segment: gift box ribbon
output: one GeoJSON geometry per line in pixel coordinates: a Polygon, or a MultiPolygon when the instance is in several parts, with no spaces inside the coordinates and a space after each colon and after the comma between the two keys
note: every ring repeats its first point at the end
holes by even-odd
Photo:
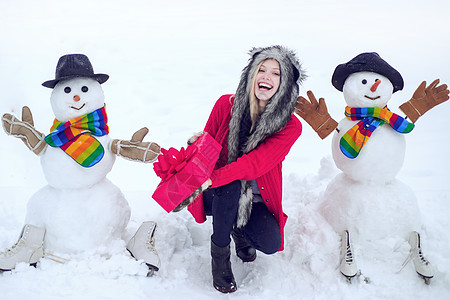
{"type": "Polygon", "coordinates": [[[188,149],[181,148],[179,152],[176,148],[170,148],[167,150],[161,147],[161,153],[158,157],[158,161],[153,164],[153,167],[156,174],[159,177],[164,181],[168,180],[178,172],[184,168],[192,157],[198,152],[197,147],[192,145],[186,148],[188,149]]]}

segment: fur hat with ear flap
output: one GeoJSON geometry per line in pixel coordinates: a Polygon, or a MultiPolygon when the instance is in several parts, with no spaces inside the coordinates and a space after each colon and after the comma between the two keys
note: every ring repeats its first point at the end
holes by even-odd
{"type": "MultiPolygon", "coordinates": [[[[299,93],[299,86],[306,77],[305,73],[294,52],[282,46],[277,45],[263,48],[253,48],[249,53],[251,57],[247,66],[243,69],[238,87],[236,92],[232,109],[232,115],[229,125],[228,148],[228,163],[234,162],[243,153],[248,153],[254,149],[269,136],[282,130],[290,119],[294,111],[299,93]],[[242,134],[241,127],[246,121],[242,118],[248,115],[250,103],[250,95],[252,80],[257,71],[259,65],[267,59],[273,59],[279,62],[280,68],[280,84],[278,89],[269,101],[264,111],[260,116],[253,129],[248,136],[242,146],[242,134]]],[[[250,183],[243,181],[238,216],[238,227],[244,226],[247,223],[251,210],[252,193],[250,183]]]]}
{"type": "Polygon", "coordinates": [[[279,88],[270,100],[264,111],[261,115],[244,148],[242,153],[247,153],[256,148],[260,142],[270,135],[279,131],[284,128],[294,111],[299,93],[299,86],[306,77],[305,73],[294,52],[282,46],[273,46],[264,48],[254,48],[249,52],[251,56],[248,65],[243,69],[240,81],[236,92],[232,110],[232,117],[229,125],[230,129],[228,145],[228,164],[237,159],[239,151],[239,135],[241,119],[250,102],[250,95],[252,79],[256,72],[259,65],[264,61],[268,59],[275,59],[280,65],[280,71],[281,75],[279,88]]]}

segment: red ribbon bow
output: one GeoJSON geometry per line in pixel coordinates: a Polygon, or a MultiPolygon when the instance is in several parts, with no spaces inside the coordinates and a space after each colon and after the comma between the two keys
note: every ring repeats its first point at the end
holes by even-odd
{"type": "Polygon", "coordinates": [[[186,150],[182,147],[180,151],[176,150],[175,148],[171,148],[168,150],[161,148],[161,153],[158,157],[158,161],[153,164],[154,170],[157,176],[161,178],[164,182],[168,180],[178,172],[184,168],[192,157],[196,154],[198,148],[192,145],[186,148],[186,150]]]}

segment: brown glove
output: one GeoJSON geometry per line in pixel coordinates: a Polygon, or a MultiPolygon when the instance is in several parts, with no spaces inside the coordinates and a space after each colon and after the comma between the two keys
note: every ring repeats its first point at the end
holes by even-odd
{"type": "Polygon", "coordinates": [[[415,123],[419,117],[423,115],[427,111],[435,106],[444,102],[449,99],[449,91],[446,84],[444,84],[437,86],[439,79],[435,79],[427,88],[424,80],[416,90],[410,100],[404,103],[399,107],[411,121],[411,122],[415,123]]]}
{"type": "Polygon", "coordinates": [[[112,153],[130,160],[143,162],[146,163],[151,163],[155,161],[160,153],[160,147],[158,144],[151,142],[143,142],[144,137],[148,133],[148,129],[144,127],[134,133],[130,141],[126,141],[117,139],[114,139],[111,144],[111,149],[112,153]]]}
{"type": "Polygon", "coordinates": [[[29,149],[38,155],[45,149],[47,145],[44,139],[45,135],[41,133],[34,128],[34,123],[31,111],[26,105],[22,109],[22,121],[18,119],[12,115],[7,113],[2,116],[2,124],[5,131],[9,135],[11,135],[21,139],[29,149]]]}
{"type": "Polygon", "coordinates": [[[330,116],[327,110],[326,104],[323,98],[319,98],[319,101],[317,101],[312,91],[308,91],[307,95],[310,101],[310,102],[303,97],[302,96],[298,97],[295,112],[307,122],[318,134],[323,140],[326,137],[336,128],[338,123],[333,119],[330,116]]]}

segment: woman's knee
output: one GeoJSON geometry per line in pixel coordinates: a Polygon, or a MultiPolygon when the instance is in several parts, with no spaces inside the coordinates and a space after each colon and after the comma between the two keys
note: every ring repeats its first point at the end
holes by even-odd
{"type": "Polygon", "coordinates": [[[272,238],[268,238],[264,240],[261,246],[258,250],[268,255],[276,253],[280,248],[281,246],[281,236],[273,236],[272,238]]]}
{"type": "Polygon", "coordinates": [[[279,226],[274,217],[268,210],[264,203],[254,203],[252,211],[252,214],[248,223],[243,229],[244,233],[254,247],[258,250],[266,254],[271,254],[275,253],[280,249],[281,245],[281,232],[279,226]]]}
{"type": "Polygon", "coordinates": [[[256,249],[266,254],[273,254],[277,252],[280,248],[281,246],[281,234],[278,225],[272,225],[272,226],[264,228],[264,230],[256,237],[255,246],[256,249]]]}

